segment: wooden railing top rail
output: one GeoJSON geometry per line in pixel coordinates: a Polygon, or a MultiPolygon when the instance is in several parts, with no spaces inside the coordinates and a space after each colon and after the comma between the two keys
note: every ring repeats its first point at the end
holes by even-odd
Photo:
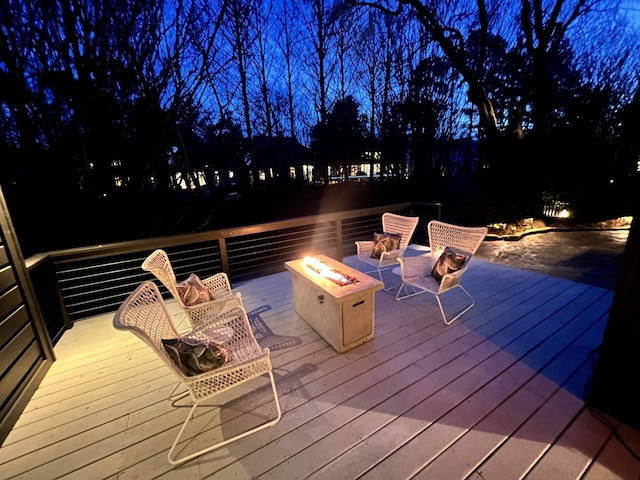
{"type": "Polygon", "coordinates": [[[442,203],[416,202],[400,203],[339,212],[334,212],[287,219],[244,226],[236,226],[201,232],[158,237],[65,249],[40,253],[34,255],[24,260],[28,270],[43,262],[52,260],[56,263],[64,263],[68,261],[74,261],[104,257],[115,254],[124,254],[186,244],[185,238],[188,237],[188,243],[192,244],[196,243],[255,234],[295,227],[308,224],[312,218],[314,223],[319,223],[327,221],[348,219],[372,215],[386,211],[401,211],[421,206],[426,207],[435,207],[437,211],[436,217],[440,219],[442,203]]]}

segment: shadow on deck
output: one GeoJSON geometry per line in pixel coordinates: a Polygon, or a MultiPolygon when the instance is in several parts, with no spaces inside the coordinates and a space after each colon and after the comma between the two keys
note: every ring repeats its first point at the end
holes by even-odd
{"type": "MultiPolygon", "coordinates": [[[[79,322],[56,345],[57,359],[1,449],[0,478],[165,478],[186,477],[219,479],[348,478],[509,479],[513,478],[580,479],[640,478],[640,462],[628,451],[640,451],[640,432],[605,416],[611,427],[583,403],[614,294],[611,290],[476,259],[462,281],[476,301],[475,307],[450,327],[443,324],[435,299],[427,294],[396,302],[395,290],[375,292],[375,336],[371,341],[339,355],[293,310],[291,275],[287,271],[237,284],[259,341],[270,348],[283,415],[277,425],[174,468],[165,457],[186,412],[173,408],[164,400],[176,382],[161,362],[149,355],[148,348],[130,335],[113,330],[109,314],[79,322]]],[[[267,381],[255,390],[238,396],[222,395],[219,407],[195,419],[193,433],[185,448],[194,448],[214,435],[229,435],[269,408],[267,381]]],[[[399,286],[399,276],[386,270],[384,280],[399,286]]],[[[454,309],[458,301],[455,290],[444,300],[454,309]]],[[[355,267],[354,256],[344,262],[355,267]]]]}

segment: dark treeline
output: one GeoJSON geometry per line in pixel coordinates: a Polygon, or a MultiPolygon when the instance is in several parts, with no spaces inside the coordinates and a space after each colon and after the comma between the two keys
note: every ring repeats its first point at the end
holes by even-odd
{"type": "Polygon", "coordinates": [[[248,0],[137,1],[83,0],[26,2],[5,0],[0,7],[1,150],[0,179],[25,253],[212,228],[225,224],[269,220],[278,215],[312,214],[324,208],[350,208],[396,200],[442,201],[467,222],[507,221],[540,214],[544,202],[563,200],[582,216],[628,215],[638,176],[640,125],[638,26],[616,0],[430,1],[248,0]],[[326,189],[341,190],[330,206],[320,203],[326,189]],[[353,175],[366,182],[348,184],[353,175]],[[344,196],[347,187],[358,195],[344,196]]]}

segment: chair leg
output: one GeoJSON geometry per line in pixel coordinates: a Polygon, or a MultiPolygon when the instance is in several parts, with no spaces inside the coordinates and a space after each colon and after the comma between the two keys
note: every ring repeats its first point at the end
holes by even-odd
{"type": "MultiPolygon", "coordinates": [[[[362,273],[368,275],[376,274],[377,273],[378,278],[383,284],[384,287],[385,284],[382,275],[381,269],[378,267],[374,270],[363,271],[360,270],[360,266],[362,262],[358,259],[356,270],[362,271],[361,272],[362,273]]],[[[392,289],[394,287],[388,287],[390,288],[383,287],[384,290],[384,291],[388,291],[392,289]]],[[[369,266],[371,265],[367,264],[365,265],[369,266]]]]}
{"type": "Polygon", "coordinates": [[[189,396],[189,391],[184,391],[177,393],[179,388],[184,385],[183,384],[182,382],[177,382],[176,386],[173,389],[167,398],[172,404],[174,407],[176,402],[188,396],[189,396]]]}
{"type": "Polygon", "coordinates": [[[402,283],[396,295],[396,300],[401,300],[407,298],[425,293],[426,293],[426,290],[422,290],[417,288],[412,285],[402,282],[402,283]],[[413,290],[413,292],[411,293],[406,294],[402,295],[402,291],[403,289],[407,289],[407,291],[410,286],[413,290]]]}
{"type": "Polygon", "coordinates": [[[272,371],[268,371],[275,404],[277,411],[277,417],[259,425],[251,429],[198,451],[180,458],[173,458],[173,454],[187,425],[193,416],[193,414],[201,402],[195,402],[192,406],[178,434],[175,439],[171,448],[168,453],[168,460],[173,465],[177,465],[224,446],[234,441],[238,440],[265,428],[272,426],[278,422],[281,418],[282,413],[276,389],[274,377],[272,371]]]}
{"type": "Polygon", "coordinates": [[[383,284],[383,290],[386,291],[392,290],[393,288],[392,286],[388,287],[386,285],[383,279],[382,274],[382,269],[381,269],[378,267],[377,271],[379,279],[383,284]]]}
{"type": "Polygon", "coordinates": [[[443,319],[443,320],[446,325],[450,325],[452,323],[472,308],[476,304],[473,298],[468,292],[461,284],[456,285],[464,292],[471,301],[471,304],[466,307],[454,317],[448,320],[444,311],[442,303],[439,295],[435,295],[438,302],[443,319]]]}

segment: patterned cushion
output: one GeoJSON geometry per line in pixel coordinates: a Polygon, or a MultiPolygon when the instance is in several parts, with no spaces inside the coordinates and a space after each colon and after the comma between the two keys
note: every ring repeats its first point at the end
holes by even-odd
{"type": "Polygon", "coordinates": [[[192,306],[201,303],[213,300],[206,286],[205,286],[197,275],[192,274],[185,280],[177,284],[176,287],[179,297],[186,306],[192,306]]]}
{"type": "Polygon", "coordinates": [[[453,247],[446,247],[439,257],[432,270],[431,276],[440,283],[444,275],[454,272],[463,268],[470,256],[469,254],[453,247]]]}
{"type": "Polygon", "coordinates": [[[169,357],[178,368],[187,376],[192,376],[208,372],[225,364],[228,360],[228,352],[224,347],[212,342],[208,343],[189,338],[176,338],[174,339],[162,339],[162,343],[169,357]]]}
{"type": "Polygon", "coordinates": [[[383,252],[388,251],[397,250],[400,245],[401,234],[397,233],[391,233],[386,232],[382,233],[374,233],[374,247],[372,252],[370,256],[372,258],[380,258],[383,252]]]}

